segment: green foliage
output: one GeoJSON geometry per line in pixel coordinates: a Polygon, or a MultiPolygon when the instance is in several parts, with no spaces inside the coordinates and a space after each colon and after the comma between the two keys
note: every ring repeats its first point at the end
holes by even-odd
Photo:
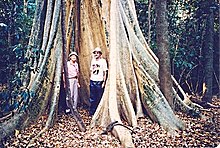
{"type": "Polygon", "coordinates": [[[20,89],[21,85],[19,84],[21,84],[18,79],[15,79],[13,82],[13,86],[8,87],[8,86],[4,84],[0,84],[0,99],[1,97],[0,104],[0,118],[9,113],[10,112],[20,112],[26,110],[26,107],[27,109],[31,97],[31,93],[26,89],[20,89]]]}
{"type": "Polygon", "coordinates": [[[148,16],[151,15],[151,20],[150,18],[151,26],[150,30],[151,36],[151,40],[150,45],[149,45],[151,49],[155,52],[157,52],[156,41],[156,28],[155,21],[156,21],[154,5],[155,5],[155,1],[152,1],[152,7],[150,12],[148,12],[148,0],[137,0],[135,1],[136,11],[140,27],[145,38],[148,40],[148,34],[149,30],[148,25],[148,16]]]}
{"type": "MultiPolygon", "coordinates": [[[[219,33],[219,5],[217,0],[213,0],[209,1],[205,0],[194,0],[190,1],[186,0],[175,0],[173,1],[167,1],[167,8],[168,12],[167,15],[169,26],[168,28],[169,32],[169,45],[171,58],[172,68],[172,72],[175,77],[179,80],[181,84],[191,78],[193,84],[192,85],[196,86],[197,84],[201,86],[202,81],[204,72],[202,71],[204,59],[204,54],[201,52],[204,47],[206,26],[207,20],[210,14],[210,10],[212,9],[214,13],[214,21],[215,34],[219,33]]],[[[152,1],[153,5],[150,12],[147,11],[148,9],[148,0],[135,0],[137,14],[140,26],[146,39],[148,38],[148,18],[149,12],[151,16],[151,41],[150,46],[153,51],[157,54],[155,21],[155,13],[154,0],[152,1]]],[[[214,49],[218,49],[219,42],[218,38],[216,34],[215,38],[216,43],[214,49]]]]}
{"type": "Polygon", "coordinates": [[[28,91],[24,89],[20,89],[22,86],[20,76],[24,64],[27,63],[27,59],[25,58],[25,54],[27,47],[30,31],[32,26],[32,22],[35,6],[35,0],[28,1],[28,7],[27,5],[28,14],[23,11],[24,6],[23,1],[19,0],[13,0],[15,1],[7,0],[1,0],[0,5],[0,63],[1,61],[0,68],[0,113],[1,111],[0,118],[6,113],[10,111],[16,110],[20,111],[25,109],[27,106],[29,96],[30,96],[28,91]]]}
{"type": "Polygon", "coordinates": [[[28,12],[26,15],[23,11],[23,1],[19,0],[12,1],[8,0],[2,0],[0,3],[0,9],[1,7],[0,14],[0,63],[1,61],[0,70],[0,78],[1,76],[0,82],[3,83],[9,83],[9,80],[14,76],[16,69],[17,68],[22,67],[17,64],[22,64],[24,63],[20,63],[23,50],[25,50],[25,46],[27,45],[29,36],[30,30],[32,26],[32,22],[34,11],[35,6],[34,1],[30,1],[28,7],[28,12]]]}
{"type": "MultiPolygon", "coordinates": [[[[173,36],[170,36],[170,43],[171,55],[174,65],[173,70],[174,68],[174,74],[176,78],[180,79],[183,83],[187,81],[191,84],[186,87],[191,87],[189,91],[196,90],[198,91],[192,93],[202,93],[202,85],[205,71],[203,69],[204,58],[204,54],[202,51],[204,47],[206,37],[206,32],[207,20],[210,15],[210,7],[216,4],[214,1],[210,2],[211,1],[192,1],[189,3],[184,3],[184,5],[180,5],[178,9],[181,13],[180,17],[176,23],[170,23],[169,30],[173,36]],[[195,89],[195,87],[199,87],[201,89],[195,89]]],[[[219,18],[215,14],[215,19],[219,18]]],[[[169,19],[173,20],[173,17],[169,17],[169,19]]],[[[216,25],[217,23],[219,27],[219,22],[215,22],[216,25]]],[[[170,7],[169,11],[170,13],[172,9],[170,7]]],[[[213,11],[216,13],[216,10],[213,11]]]]}

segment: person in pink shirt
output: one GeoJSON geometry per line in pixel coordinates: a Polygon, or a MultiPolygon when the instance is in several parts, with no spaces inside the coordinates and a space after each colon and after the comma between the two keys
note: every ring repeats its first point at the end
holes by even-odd
{"type": "MultiPolygon", "coordinates": [[[[77,62],[77,58],[78,56],[76,52],[71,52],[69,55],[69,61],[67,63],[67,70],[68,68],[67,74],[67,78],[69,82],[70,90],[70,98],[68,98],[68,95],[66,99],[66,100],[71,99],[72,99],[73,103],[73,106],[71,106],[75,109],[77,108],[78,98],[78,88],[80,87],[78,79],[79,75],[79,67],[77,62]]],[[[70,109],[66,109],[66,113],[69,113],[70,111],[70,109]]],[[[64,87],[66,88],[65,84],[64,87]]]]}

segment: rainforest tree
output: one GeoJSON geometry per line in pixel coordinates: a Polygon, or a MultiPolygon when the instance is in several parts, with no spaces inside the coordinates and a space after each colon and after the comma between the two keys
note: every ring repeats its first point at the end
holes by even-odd
{"type": "MultiPolygon", "coordinates": [[[[159,87],[159,81],[158,74],[159,68],[158,59],[149,47],[140,29],[137,19],[134,2],[127,0],[105,0],[99,1],[93,0],[89,1],[55,0],[38,0],[36,4],[36,10],[29,42],[29,45],[25,56],[29,60],[23,67],[21,75],[23,85],[20,89],[21,94],[18,98],[26,98],[20,106],[25,105],[25,109],[18,109],[10,119],[6,120],[0,126],[0,134],[1,139],[8,136],[16,129],[21,129],[27,125],[35,121],[46,111],[48,111],[48,119],[44,129],[41,133],[51,127],[56,121],[61,81],[61,73],[66,71],[67,54],[74,49],[79,54],[79,62],[81,75],[80,80],[82,90],[80,95],[83,103],[87,102],[89,91],[88,87],[89,81],[89,69],[91,58],[91,53],[94,48],[98,46],[102,48],[103,54],[108,61],[109,67],[108,77],[106,87],[102,98],[91,122],[91,127],[100,126],[105,127],[116,121],[122,124],[125,122],[132,127],[137,127],[137,119],[144,116],[144,110],[146,110],[151,119],[158,123],[171,133],[175,133],[175,130],[183,129],[184,125],[175,115],[173,111],[159,87]]],[[[121,142],[124,147],[134,147],[130,131],[126,128],[122,126],[115,126],[112,132],[121,142]]],[[[193,109],[186,105],[179,96],[173,86],[172,91],[176,98],[179,107],[185,112],[193,109]]],[[[86,130],[76,109],[71,111],[81,131],[86,130]]],[[[174,83],[180,91],[185,98],[186,96],[180,86],[176,83],[175,79],[171,77],[174,83]]]]}
{"type": "Polygon", "coordinates": [[[157,40],[158,53],[159,63],[159,80],[160,88],[164,95],[167,99],[171,107],[174,108],[174,95],[172,92],[172,88],[173,86],[171,76],[171,67],[170,60],[169,47],[168,34],[168,30],[167,11],[167,1],[165,0],[158,0],[156,3],[156,20],[157,40]]]}

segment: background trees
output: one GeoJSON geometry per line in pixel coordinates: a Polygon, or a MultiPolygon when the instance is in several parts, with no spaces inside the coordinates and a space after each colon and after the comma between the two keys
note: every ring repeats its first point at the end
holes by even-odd
{"type": "Polygon", "coordinates": [[[35,6],[34,1],[29,1],[28,5],[24,12],[24,5],[23,1],[18,0],[14,1],[3,0],[0,4],[0,22],[1,40],[0,38],[1,66],[0,71],[1,77],[1,83],[4,83],[9,82],[10,78],[14,75],[16,70],[19,70],[20,66],[19,65],[20,62],[25,62],[21,60],[23,60],[22,53],[25,52],[26,46],[28,42],[29,35],[32,24],[33,14],[35,6]],[[14,69],[17,68],[19,69],[14,69]]]}
{"type": "MultiPolygon", "coordinates": [[[[109,58],[110,71],[108,84],[102,100],[96,114],[93,116],[92,125],[101,125],[106,126],[110,123],[116,120],[121,123],[125,121],[131,126],[137,126],[136,117],[143,116],[142,102],[152,120],[157,121],[168,130],[173,131],[178,128],[183,128],[181,122],[176,118],[172,110],[167,103],[165,98],[158,87],[158,66],[157,59],[148,47],[139,28],[133,3],[129,1],[119,1],[115,2],[103,1],[103,3],[98,3],[95,1],[82,1],[80,11],[73,6],[73,1],[68,1],[70,5],[62,3],[58,1],[37,1],[37,7],[29,44],[32,47],[27,49],[25,57],[28,59],[28,69],[25,73],[30,80],[28,87],[24,89],[23,94],[29,98],[28,107],[24,112],[20,112],[10,121],[14,121],[8,129],[15,128],[24,121],[27,123],[33,121],[42,114],[45,110],[49,109],[49,115],[46,127],[52,126],[56,118],[61,79],[62,63],[66,61],[66,53],[71,49],[69,45],[67,41],[71,40],[71,33],[76,33],[75,39],[80,39],[73,45],[77,45],[74,49],[79,53],[81,68],[83,75],[81,78],[83,89],[82,93],[84,97],[88,97],[89,62],[91,59],[90,55],[91,51],[94,47],[99,46],[103,48],[103,55],[109,58]],[[71,23],[74,13],[77,18],[75,24],[71,23]],[[74,25],[80,27],[75,30],[73,29],[74,25]]],[[[171,49],[175,49],[174,59],[179,56],[182,58],[188,57],[184,47],[188,45],[190,36],[187,36],[186,42],[180,43],[184,36],[181,34],[174,34],[173,40],[179,41],[171,44],[171,49]],[[179,45],[182,45],[182,50],[179,50],[179,45]]],[[[114,135],[119,136],[119,138],[125,146],[133,146],[128,132],[122,127],[118,127],[113,130],[114,135]]],[[[181,21],[185,22],[184,11],[176,13],[181,16],[175,22],[177,26],[181,26],[181,21]]],[[[176,74],[183,73],[184,79],[193,69],[187,69],[176,74]]],[[[183,27],[183,33],[194,31],[192,28],[183,27]]],[[[185,84],[190,89],[194,88],[190,84],[187,80],[185,84]]],[[[182,66],[195,66],[188,63],[184,64],[180,59],[182,66]]],[[[190,20],[192,16],[188,14],[186,16],[190,20]]],[[[195,43],[191,43],[189,47],[193,47],[195,43]]],[[[3,133],[6,131],[1,129],[3,133]]],[[[187,47],[188,52],[191,52],[187,47]]],[[[175,60],[174,65],[177,65],[175,60]]]]}
{"type": "MultiPolygon", "coordinates": [[[[179,82],[184,89],[191,94],[196,94],[203,95],[204,91],[203,83],[205,83],[209,90],[212,91],[211,96],[208,92],[206,98],[210,98],[214,95],[219,95],[219,68],[217,68],[219,64],[219,34],[218,36],[219,28],[219,5],[217,0],[207,1],[202,0],[196,1],[189,1],[185,0],[183,1],[167,1],[168,14],[169,34],[169,46],[171,61],[172,73],[179,82]],[[211,29],[209,20],[213,18],[213,29],[211,29]],[[212,71],[206,69],[207,63],[212,71]],[[212,59],[216,62],[208,64],[208,63],[212,59]],[[207,56],[211,56],[214,52],[213,58],[209,57],[207,60],[207,56]],[[213,41],[207,41],[207,38],[212,39],[213,37],[213,41]],[[207,54],[208,52],[212,52],[212,54],[207,54]],[[211,77],[213,80],[207,80],[211,77]]],[[[150,47],[157,55],[158,49],[156,45],[155,12],[155,1],[151,1],[152,5],[150,14],[147,10],[149,1],[147,0],[137,0],[136,3],[138,18],[141,27],[146,39],[148,39],[148,32],[151,31],[151,38],[150,47]],[[149,30],[149,25],[148,19],[151,14],[150,26],[151,30],[149,30]]]]}
{"type": "Polygon", "coordinates": [[[18,94],[18,89],[21,85],[21,79],[20,75],[24,64],[28,61],[25,57],[25,53],[27,49],[27,45],[32,24],[33,15],[35,10],[35,2],[31,0],[27,2],[28,6],[24,9],[24,5],[23,1],[17,0],[13,1],[7,0],[2,0],[0,3],[0,64],[0,75],[1,97],[1,104],[0,111],[1,117],[8,113],[8,112],[18,108],[20,102],[15,98],[18,94]]]}

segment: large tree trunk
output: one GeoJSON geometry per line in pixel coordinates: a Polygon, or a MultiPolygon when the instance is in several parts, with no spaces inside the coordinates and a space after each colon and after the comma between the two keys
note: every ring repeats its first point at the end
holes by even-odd
{"type": "MultiPolygon", "coordinates": [[[[111,7],[108,8],[110,1],[103,1],[101,8],[95,1],[89,2],[84,1],[82,4],[81,16],[81,46],[80,59],[84,60],[80,62],[81,68],[81,72],[86,79],[83,80],[89,82],[89,73],[88,71],[91,58],[91,52],[96,46],[100,46],[104,51],[104,56],[109,60],[109,74],[104,94],[96,112],[93,117],[91,126],[100,125],[104,127],[115,121],[121,122],[126,121],[129,125],[134,127],[137,126],[137,118],[143,115],[141,101],[151,118],[159,123],[169,131],[172,131],[183,128],[182,123],[175,116],[172,110],[158,87],[158,66],[157,59],[148,46],[139,28],[133,2],[129,1],[111,1],[111,7]],[[110,46],[108,48],[106,40],[109,39],[110,46]],[[103,21],[107,22],[106,26],[103,21]],[[98,9],[91,9],[94,7],[98,9]],[[106,29],[108,34],[105,33],[106,29]],[[110,52],[109,56],[106,55],[110,52]],[[108,38],[109,33],[110,37],[108,38]]],[[[123,127],[118,126],[113,129],[114,135],[119,136],[119,138],[125,147],[132,146],[131,136],[129,132],[124,132],[127,130],[123,127]]]]}
{"type": "MultiPolygon", "coordinates": [[[[23,92],[25,91],[29,97],[29,101],[26,110],[22,111],[17,111],[13,117],[0,125],[0,138],[2,139],[13,133],[15,129],[21,129],[30,123],[37,120],[41,115],[45,113],[46,109],[49,109],[48,120],[46,124],[44,129],[37,136],[37,137],[43,132],[53,125],[56,120],[57,112],[58,100],[59,96],[61,79],[61,75],[63,64],[63,48],[65,44],[61,38],[66,36],[62,34],[61,21],[61,0],[54,1],[52,0],[47,2],[47,11],[45,17],[40,17],[43,9],[37,9],[33,28],[37,28],[40,32],[40,28],[44,28],[44,33],[41,40],[32,35],[30,39],[30,44],[34,45],[34,47],[40,44],[41,49],[43,53],[40,54],[38,59],[34,58],[35,68],[30,72],[26,73],[31,74],[31,78],[29,82],[28,86],[25,85],[23,92]],[[38,27],[42,22],[44,23],[43,27],[38,27]]],[[[79,126],[80,130],[85,131],[84,123],[77,121],[79,126]]],[[[32,54],[34,54],[30,48],[27,53],[27,58],[31,58],[32,54]]],[[[77,111],[73,110],[72,113],[74,113],[74,118],[76,119],[80,118],[77,111]]],[[[41,8],[45,3],[38,1],[37,8],[41,8]]],[[[40,34],[38,33],[33,30],[32,33],[36,35],[40,34]]],[[[29,66],[31,66],[33,62],[29,62],[29,66]]]]}
{"type": "MultiPolygon", "coordinates": [[[[81,85],[81,92],[80,96],[83,96],[86,101],[89,97],[89,70],[91,58],[91,53],[94,48],[98,46],[102,48],[103,52],[103,56],[107,59],[109,66],[108,79],[104,93],[100,103],[92,119],[91,126],[101,126],[105,127],[111,123],[116,121],[120,123],[123,121],[127,122],[129,126],[137,127],[137,118],[143,116],[143,110],[146,110],[151,119],[157,122],[161,125],[168,131],[172,133],[177,129],[183,129],[184,127],[182,123],[174,114],[166,99],[159,88],[158,72],[159,68],[157,58],[148,46],[143,36],[139,27],[133,1],[127,0],[103,0],[98,2],[95,0],[81,1],[80,18],[73,20],[80,20],[78,27],[80,26],[76,42],[78,48],[80,68],[81,75],[80,79],[81,85]]],[[[66,42],[63,38],[68,37],[66,30],[72,25],[63,25],[64,13],[60,11],[63,5],[60,0],[49,0],[47,4],[46,18],[45,18],[43,39],[41,45],[44,54],[40,55],[39,61],[37,61],[37,73],[32,73],[31,80],[27,89],[30,91],[30,102],[27,111],[18,113],[10,120],[1,124],[0,129],[1,139],[13,132],[13,130],[34,121],[49,107],[48,120],[44,130],[53,125],[56,118],[59,91],[60,89],[60,80],[62,68],[62,59],[65,61],[69,48],[68,39],[66,42]]],[[[119,138],[124,147],[134,147],[130,131],[122,126],[114,126],[112,133],[119,138]]],[[[82,131],[83,129],[82,123],[77,122],[82,131]]],[[[67,11],[73,10],[67,8],[66,16],[71,13],[67,11]]],[[[184,104],[178,96],[180,104],[184,104]]],[[[72,19],[66,19],[69,24],[72,19]]],[[[179,85],[177,85],[180,90],[184,94],[179,85]]],[[[66,71],[65,65],[64,63],[64,71],[66,71]]],[[[78,12],[75,8],[74,13],[78,12]]],[[[79,15],[73,15],[76,17],[79,15]]]]}

